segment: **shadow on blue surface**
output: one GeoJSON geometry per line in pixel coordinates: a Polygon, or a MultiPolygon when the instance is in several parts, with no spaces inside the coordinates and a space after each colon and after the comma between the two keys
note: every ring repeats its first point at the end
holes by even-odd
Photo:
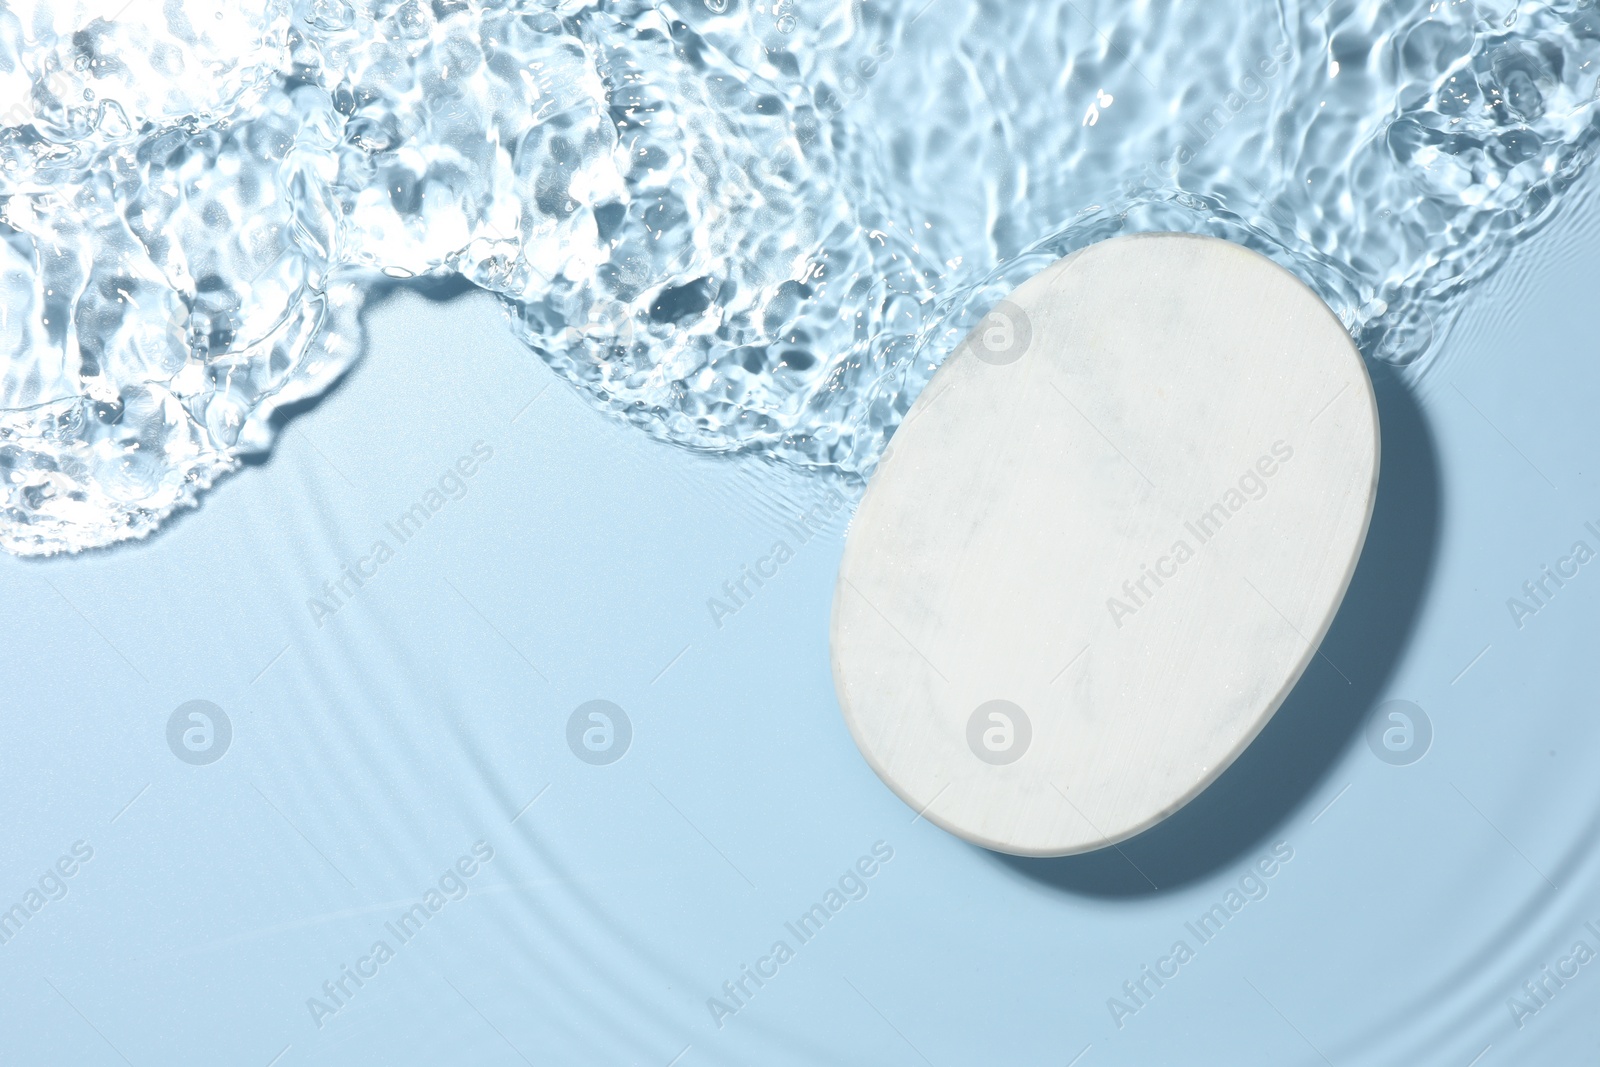
{"type": "Polygon", "coordinates": [[[1378,495],[1366,545],[1344,601],[1316,657],[1266,728],[1217,781],[1170,818],[1126,842],[1082,855],[1049,859],[1030,859],[980,851],[1032,879],[1063,891],[1099,897],[1130,898],[1183,888],[1239,861],[1267,841],[1318,787],[1347,746],[1353,742],[1404,653],[1432,575],[1440,531],[1440,470],[1434,436],[1413,396],[1389,366],[1368,361],[1381,419],[1382,449],[1378,495]]]}

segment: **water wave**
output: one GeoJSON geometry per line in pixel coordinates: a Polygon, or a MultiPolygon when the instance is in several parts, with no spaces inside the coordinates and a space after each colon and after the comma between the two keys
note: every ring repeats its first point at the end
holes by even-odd
{"type": "Polygon", "coordinates": [[[989,305],[1053,258],[1118,231],[1167,228],[1226,235],[1274,256],[1321,292],[1371,356],[1427,373],[1460,301],[1522,235],[1549,218],[1593,154],[1600,17],[1587,1],[1493,7],[1480,2],[1213,5],[1192,0],[813,2],[809,0],[522,0],[250,0],[201,13],[172,0],[109,5],[23,0],[0,12],[0,545],[21,555],[74,551],[143,535],[273,438],[275,410],[321,391],[362,353],[358,308],[373,279],[457,274],[503,297],[512,330],[587,397],[663,439],[702,450],[759,452],[783,463],[864,475],[931,372],[989,305]]]}

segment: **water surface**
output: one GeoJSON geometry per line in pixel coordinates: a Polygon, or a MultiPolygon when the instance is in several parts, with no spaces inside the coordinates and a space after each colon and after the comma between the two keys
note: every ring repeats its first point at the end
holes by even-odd
{"type": "Polygon", "coordinates": [[[1064,252],[1127,229],[1217,233],[1267,252],[1318,289],[1370,355],[1427,375],[1455,313],[1519,237],[1558,211],[1565,188],[1592,156],[1600,18],[1589,4],[1179,2],[959,0],[870,3],[724,0],[565,2],[258,0],[209,9],[158,0],[114,5],[23,0],[0,13],[0,545],[22,555],[81,550],[147,534],[249,454],[271,448],[276,409],[321,392],[364,351],[358,309],[375,280],[456,274],[501,296],[515,334],[594,403],[673,443],[855,476],[868,472],[931,371],[1003,293],[1064,252]]]}

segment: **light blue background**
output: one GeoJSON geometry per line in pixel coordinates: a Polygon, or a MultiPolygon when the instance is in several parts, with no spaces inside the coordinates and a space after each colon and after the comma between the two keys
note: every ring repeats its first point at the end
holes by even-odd
{"type": "Polygon", "coordinates": [[[826,486],[749,462],[687,455],[595,412],[514,342],[487,297],[436,303],[402,292],[371,314],[371,354],[329,398],[292,422],[272,458],[230,479],[150,542],[47,563],[0,558],[5,624],[0,908],[19,900],[76,840],[94,856],[0,951],[0,1056],[24,1064],[903,1064],[1559,1064],[1596,1062],[1600,964],[1586,966],[1519,1028],[1506,1001],[1600,925],[1600,778],[1595,686],[1600,561],[1519,630],[1505,601],[1600,521],[1595,464],[1600,375],[1592,327],[1600,209],[1586,192],[1478,292],[1427,375],[1378,373],[1386,453],[1374,532],[1345,609],[1301,685],[1266,733],[1218,784],[1168,823],[1115,851],[1048,862],[1009,860],[971,847],[916,818],[869,771],[842,726],[828,669],[827,622],[844,524],[802,546],[783,527],[826,486]],[[343,609],[317,627],[305,603],[480,439],[495,456],[343,609]],[[480,839],[495,858],[320,1029],[306,1005],[480,839]],[[720,1030],[705,1006],[799,916],[880,840],[894,858],[720,1030]],[[1371,708],[1391,697],[1417,701],[1434,724],[1432,751],[1410,767],[1380,763],[1362,737],[1371,708]],[[633,720],[632,749],[609,767],[580,763],[564,740],[571,710],[595,697],[617,701],[633,720]],[[166,746],[167,716],[194,698],[216,701],[234,724],[231,750],[210,767],[181,763],[166,746]],[[1208,945],[1185,930],[1279,842],[1294,855],[1208,945]],[[714,626],[705,601],[782,537],[796,554],[738,615],[714,626]],[[1118,1028],[1106,1002],[1182,938],[1196,956],[1118,1028]]]}

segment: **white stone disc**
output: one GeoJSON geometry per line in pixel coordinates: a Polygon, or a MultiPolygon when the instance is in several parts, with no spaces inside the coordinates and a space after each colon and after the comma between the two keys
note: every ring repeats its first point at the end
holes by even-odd
{"type": "Polygon", "coordinates": [[[832,659],[839,700],[856,743],[879,776],[911,807],[947,830],[989,849],[1037,857],[1085,852],[1132,837],[1178,809],[1218,776],[1263,728],[1312,659],[1344,595],[1365,538],[1377,488],[1379,440],[1375,399],[1360,356],[1340,322],[1307,286],[1263,256],[1223,240],[1176,234],[1121,236],[1077,252],[1039,273],[988,315],[934,376],[897,432],[852,521],[833,603],[832,659]]]}

